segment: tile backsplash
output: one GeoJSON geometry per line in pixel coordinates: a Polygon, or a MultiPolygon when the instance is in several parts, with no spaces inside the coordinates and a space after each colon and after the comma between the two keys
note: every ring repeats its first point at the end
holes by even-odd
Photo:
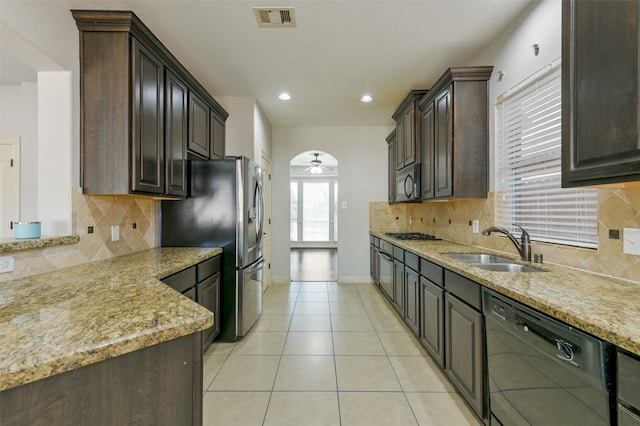
{"type": "Polygon", "coordinates": [[[79,235],[80,239],[78,243],[74,244],[12,252],[11,255],[15,256],[15,271],[0,275],[0,281],[4,281],[50,271],[88,262],[127,254],[156,247],[156,211],[158,201],[146,198],[127,196],[106,196],[84,195],[81,188],[73,188],[72,193],[72,234],[79,235]],[[120,240],[111,241],[111,225],[120,225],[120,240]],[[93,227],[93,233],[88,232],[88,227],[93,227]]]}
{"type": "MultiPolygon", "coordinates": [[[[633,281],[640,282],[640,256],[623,254],[623,228],[640,228],[640,187],[632,187],[624,189],[598,189],[598,249],[591,249],[537,242],[532,242],[532,253],[543,253],[545,262],[558,264],[633,281]],[[610,229],[620,230],[620,240],[609,239],[610,229]]],[[[461,243],[516,254],[515,249],[510,241],[506,238],[494,235],[489,237],[473,233],[469,222],[476,219],[480,220],[480,230],[494,225],[494,195],[492,192],[487,199],[475,199],[455,200],[447,202],[433,202],[394,204],[390,205],[385,202],[370,202],[369,225],[370,230],[387,231],[402,231],[431,233],[441,238],[461,243]]]]}

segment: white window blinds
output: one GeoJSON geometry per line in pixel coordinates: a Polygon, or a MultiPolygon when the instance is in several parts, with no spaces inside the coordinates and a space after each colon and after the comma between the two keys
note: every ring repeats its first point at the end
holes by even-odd
{"type": "Polygon", "coordinates": [[[587,247],[597,247],[597,189],[573,189],[561,188],[561,68],[559,63],[546,68],[527,81],[499,97],[496,106],[496,183],[495,214],[497,224],[518,233],[512,224],[516,224],[525,228],[534,240],[587,247]]]}

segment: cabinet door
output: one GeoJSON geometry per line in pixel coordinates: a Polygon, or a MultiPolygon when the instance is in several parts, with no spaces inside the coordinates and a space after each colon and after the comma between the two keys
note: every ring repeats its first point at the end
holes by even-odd
{"type": "Polygon", "coordinates": [[[435,130],[434,107],[434,103],[429,103],[421,113],[421,148],[422,152],[421,199],[430,199],[434,197],[434,160],[435,130]]]}
{"type": "Polygon", "coordinates": [[[210,148],[209,109],[206,103],[199,98],[194,92],[189,92],[189,123],[188,150],[192,153],[197,155],[205,159],[209,159],[209,152],[210,148]]]}
{"type": "Polygon", "coordinates": [[[225,155],[225,136],[225,120],[219,117],[215,112],[211,111],[210,121],[211,127],[211,138],[210,142],[211,146],[210,158],[222,159],[225,155]]]}
{"type": "Polygon", "coordinates": [[[166,73],[166,104],[165,108],[166,112],[166,129],[165,133],[166,141],[166,180],[167,185],[166,192],[171,195],[187,196],[186,159],[187,131],[188,126],[187,117],[188,103],[187,88],[185,84],[181,81],[172,73],[168,71],[166,73]]]}
{"type": "Polygon", "coordinates": [[[445,298],[445,322],[446,360],[445,364],[446,372],[463,396],[478,415],[484,419],[483,352],[484,348],[483,335],[483,315],[447,292],[445,298]]]}
{"type": "Polygon", "coordinates": [[[403,160],[403,167],[416,162],[415,154],[416,153],[415,146],[415,130],[414,123],[415,109],[414,104],[412,104],[403,115],[403,151],[404,155],[403,160]]]}
{"type": "Polygon", "coordinates": [[[419,299],[420,301],[419,292],[419,274],[411,268],[405,266],[405,295],[406,293],[405,302],[405,321],[414,333],[418,336],[419,334],[419,299]]]}
{"type": "MultiPolygon", "coordinates": [[[[452,143],[453,139],[452,130],[451,85],[438,95],[435,100],[435,124],[434,167],[434,197],[448,197],[452,196],[452,143]]],[[[459,167],[466,167],[462,163],[459,167]]]]}
{"type": "Polygon", "coordinates": [[[396,136],[397,134],[395,130],[387,137],[388,147],[388,199],[389,203],[395,202],[396,180],[396,148],[397,140],[396,136]]]}
{"type": "Polygon", "coordinates": [[[404,317],[404,264],[400,261],[394,259],[394,267],[393,290],[393,304],[397,311],[404,317]]]}
{"type": "Polygon", "coordinates": [[[420,340],[436,361],[444,368],[444,290],[424,277],[420,277],[421,300],[420,305],[420,340]]]}
{"type": "Polygon", "coordinates": [[[640,105],[638,101],[640,93],[640,77],[638,59],[640,55],[640,2],[635,0],[610,2],[572,0],[563,2],[562,19],[562,185],[567,187],[602,184],[640,180],[640,105]]]}
{"type": "Polygon", "coordinates": [[[132,163],[132,191],[160,194],[164,193],[165,189],[164,138],[164,66],[156,56],[134,39],[132,39],[133,73],[133,108],[134,112],[132,133],[133,154],[132,163]]]}
{"type": "Polygon", "coordinates": [[[220,299],[219,295],[220,287],[220,273],[216,273],[202,282],[197,284],[197,302],[201,305],[210,310],[214,315],[214,323],[212,327],[203,331],[203,344],[205,349],[219,333],[220,329],[220,299]]]}
{"type": "Polygon", "coordinates": [[[394,154],[395,162],[395,166],[396,170],[401,170],[404,166],[404,150],[406,135],[406,125],[405,127],[406,114],[403,113],[397,123],[396,132],[395,155],[394,154]]]}

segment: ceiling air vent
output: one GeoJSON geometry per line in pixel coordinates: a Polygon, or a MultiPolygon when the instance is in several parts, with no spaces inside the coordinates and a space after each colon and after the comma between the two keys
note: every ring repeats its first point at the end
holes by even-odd
{"type": "Polygon", "coordinates": [[[253,9],[259,26],[264,27],[295,27],[296,25],[295,16],[293,8],[256,8],[253,9]]]}

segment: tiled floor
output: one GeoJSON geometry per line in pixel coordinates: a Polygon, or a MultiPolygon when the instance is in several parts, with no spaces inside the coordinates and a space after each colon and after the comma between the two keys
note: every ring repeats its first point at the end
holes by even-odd
{"type": "Polygon", "coordinates": [[[205,354],[204,375],[204,425],[242,426],[259,425],[365,425],[369,426],[386,425],[477,425],[481,424],[386,300],[372,284],[341,284],[333,282],[294,282],[286,285],[272,285],[265,293],[262,316],[247,336],[235,343],[213,343],[205,354]]]}

